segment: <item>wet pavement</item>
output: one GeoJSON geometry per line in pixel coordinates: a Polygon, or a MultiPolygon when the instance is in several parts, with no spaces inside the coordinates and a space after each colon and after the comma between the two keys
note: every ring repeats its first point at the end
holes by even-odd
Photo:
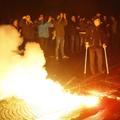
{"type": "MultiPolygon", "coordinates": [[[[64,88],[69,90],[73,93],[84,94],[91,94],[87,92],[90,91],[96,91],[100,92],[102,96],[101,103],[99,106],[88,109],[84,109],[80,111],[77,111],[78,116],[73,118],[72,116],[70,117],[69,115],[70,120],[120,120],[120,110],[119,112],[120,106],[120,58],[119,54],[115,54],[111,57],[112,56],[108,54],[108,58],[110,74],[106,74],[106,72],[103,74],[99,74],[91,75],[89,71],[89,63],[88,61],[87,68],[87,74],[83,74],[84,66],[84,58],[85,57],[80,54],[79,54],[72,56],[68,59],[61,59],[58,61],[56,61],[54,56],[50,56],[46,58],[46,64],[45,66],[48,73],[48,78],[50,78],[60,83],[64,88]]],[[[28,107],[24,101],[15,98],[11,98],[6,100],[0,101],[0,120],[34,120],[34,117],[28,107]]]]}
{"type": "Polygon", "coordinates": [[[103,83],[115,84],[119,86],[119,82],[120,74],[119,76],[120,70],[120,58],[119,53],[113,54],[108,53],[108,58],[109,74],[106,73],[105,60],[104,62],[103,69],[104,67],[104,72],[103,74],[97,73],[95,75],[91,75],[90,73],[89,66],[89,60],[88,58],[87,67],[87,72],[88,73],[84,74],[84,55],[80,54],[77,54],[73,56],[72,57],[71,55],[69,59],[65,59],[55,60],[55,59],[54,55],[53,57],[50,56],[46,58],[46,66],[45,66],[48,73],[48,78],[50,78],[59,82],[64,86],[67,87],[67,86],[78,87],[82,86],[84,83],[85,85],[89,83],[89,84],[94,82],[99,83],[103,82],[103,83]],[[75,85],[76,84],[78,85],[75,85]]]}
{"type": "Polygon", "coordinates": [[[68,59],[61,59],[58,61],[56,61],[54,57],[50,58],[52,57],[47,58],[46,69],[48,72],[48,77],[49,77],[54,80],[59,82],[65,89],[69,89],[71,92],[81,94],[88,94],[88,91],[95,91],[100,92],[103,96],[102,102],[100,108],[96,108],[83,110],[84,111],[82,115],[80,111],[80,116],[79,116],[76,118],[71,118],[71,120],[120,120],[120,111],[119,113],[120,105],[120,62],[120,57],[118,52],[114,53],[116,54],[112,54],[108,53],[109,72],[111,73],[107,74],[106,71],[105,64],[104,62],[104,67],[105,73],[101,74],[99,74],[91,75],[89,71],[89,62],[88,60],[87,67],[87,74],[85,74],[83,73],[84,69],[84,54],[83,56],[79,54],[73,56],[68,59]]]}

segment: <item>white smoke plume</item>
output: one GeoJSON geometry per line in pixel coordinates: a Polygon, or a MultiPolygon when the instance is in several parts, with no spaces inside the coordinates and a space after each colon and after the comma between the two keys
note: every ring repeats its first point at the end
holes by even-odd
{"type": "MultiPolygon", "coordinates": [[[[15,91],[20,89],[22,92],[22,86],[25,90],[26,85],[29,84],[30,79],[33,79],[31,76],[34,76],[34,80],[35,79],[38,79],[38,73],[34,72],[36,73],[32,72],[37,70],[35,69],[39,69],[38,71],[42,73],[43,72],[45,72],[45,75],[43,75],[43,78],[44,80],[47,74],[47,73],[43,68],[44,63],[45,65],[45,60],[44,55],[41,49],[40,48],[39,44],[35,43],[29,43],[27,44],[25,49],[24,56],[19,55],[18,52],[18,47],[21,43],[22,45],[23,38],[19,36],[21,35],[19,33],[13,26],[9,25],[1,25],[0,28],[0,99],[5,99],[3,98],[11,96],[15,94],[19,94],[19,91],[15,91]],[[16,87],[20,86],[20,88],[19,89],[15,88],[16,85],[16,87]]],[[[41,78],[42,80],[42,75],[41,78]]]]}
{"type": "Polygon", "coordinates": [[[3,90],[2,86],[4,84],[2,84],[4,79],[7,74],[7,73],[11,68],[12,64],[14,64],[15,60],[20,58],[19,57],[16,53],[17,49],[17,48],[22,42],[22,38],[19,37],[20,35],[15,28],[9,25],[1,25],[0,28],[0,91],[1,95],[0,93],[1,99],[2,97],[3,90]]]}
{"type": "Polygon", "coordinates": [[[0,72],[1,70],[0,75],[2,71],[3,73],[4,71],[5,70],[7,65],[9,66],[12,59],[14,55],[15,53],[16,55],[15,51],[17,51],[17,47],[21,44],[22,40],[19,36],[19,34],[15,28],[9,25],[4,25],[0,26],[0,72]]]}
{"type": "MultiPolygon", "coordinates": [[[[94,102],[94,104],[99,100],[97,99],[96,101],[96,97],[90,98],[82,96],[78,96],[78,95],[67,92],[65,90],[60,84],[52,80],[48,79],[46,79],[47,73],[44,67],[45,63],[45,58],[43,52],[40,47],[39,44],[33,42],[29,43],[26,44],[25,48],[24,55],[20,55],[18,51],[18,46],[22,43],[23,39],[15,28],[10,25],[3,25],[1,26],[0,27],[0,100],[14,96],[24,100],[26,102],[31,106],[34,112],[38,119],[36,120],[60,120],[65,116],[71,114],[72,111],[76,110],[81,106],[86,105],[87,102],[89,106],[90,101],[94,102]]],[[[64,117],[67,118],[64,120],[69,120],[69,116],[68,118],[64,117]]],[[[75,114],[76,117],[76,113],[72,113],[75,114]]]]}

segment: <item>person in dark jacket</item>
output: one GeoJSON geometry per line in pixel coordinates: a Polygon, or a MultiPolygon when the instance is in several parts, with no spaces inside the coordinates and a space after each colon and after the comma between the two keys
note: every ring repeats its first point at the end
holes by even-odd
{"type": "Polygon", "coordinates": [[[90,70],[92,74],[95,74],[96,72],[101,73],[103,73],[103,48],[107,47],[107,39],[104,31],[101,26],[101,20],[98,18],[97,18],[93,20],[93,24],[91,25],[87,31],[87,35],[86,44],[85,42],[86,47],[90,48],[89,49],[90,65],[90,70]],[[96,64],[97,62],[97,66],[96,64]]]}
{"type": "Polygon", "coordinates": [[[79,33],[77,29],[78,28],[78,24],[75,16],[71,16],[71,18],[68,24],[69,33],[70,39],[70,51],[73,55],[73,53],[78,53],[79,51],[79,44],[80,46],[79,42],[80,43],[79,39],[80,41],[79,37],[79,33]]]}
{"type": "Polygon", "coordinates": [[[19,46],[20,51],[21,49],[25,50],[25,46],[27,42],[33,42],[35,39],[35,30],[34,25],[32,21],[30,16],[28,15],[24,16],[23,16],[19,23],[19,27],[21,28],[21,32],[23,39],[23,44],[22,42],[21,46],[19,46]]]}

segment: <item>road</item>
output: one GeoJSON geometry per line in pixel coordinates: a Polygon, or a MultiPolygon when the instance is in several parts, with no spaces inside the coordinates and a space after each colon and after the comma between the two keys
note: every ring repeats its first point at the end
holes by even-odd
{"type": "MultiPolygon", "coordinates": [[[[84,114],[83,114],[78,117],[73,119],[71,117],[71,120],[120,120],[120,114],[119,110],[120,106],[120,61],[119,63],[120,59],[118,51],[113,53],[109,53],[107,54],[108,56],[109,69],[110,73],[108,75],[106,72],[103,74],[99,74],[91,75],[89,71],[89,61],[87,64],[87,74],[83,74],[84,68],[84,55],[79,54],[74,56],[70,57],[70,59],[64,59],[66,60],[61,59],[58,61],[57,61],[53,58],[55,57],[49,58],[47,60],[46,68],[48,72],[48,77],[53,78],[51,79],[56,80],[58,81],[63,85],[65,89],[68,89],[72,91],[73,92],[81,94],[81,93],[85,93],[85,94],[89,91],[95,90],[98,91],[103,94],[104,97],[103,98],[102,103],[100,109],[96,108],[88,110],[85,110],[84,114]]],[[[105,69],[105,65],[104,63],[104,67],[105,69]]]]}
{"type": "MultiPolygon", "coordinates": [[[[82,94],[88,94],[88,91],[93,90],[99,91],[103,95],[100,106],[94,108],[88,109],[84,109],[81,114],[81,111],[79,116],[75,118],[70,117],[72,118],[69,120],[120,120],[120,110],[119,112],[120,104],[120,77],[120,59],[119,52],[118,54],[114,54],[114,56],[111,56],[111,54],[108,54],[108,57],[110,74],[105,74],[107,73],[101,74],[97,74],[93,76],[90,74],[89,69],[89,64],[88,62],[87,69],[87,73],[85,76],[83,73],[84,59],[84,55],[79,54],[72,56],[68,59],[67,59],[56,61],[55,58],[50,56],[46,58],[46,69],[48,73],[48,78],[50,78],[54,80],[59,82],[65,89],[68,89],[75,93],[82,94]],[[117,55],[117,60],[116,58],[117,55]]],[[[0,120],[34,120],[34,116],[27,105],[24,101],[14,98],[10,98],[0,102],[0,120]]]]}

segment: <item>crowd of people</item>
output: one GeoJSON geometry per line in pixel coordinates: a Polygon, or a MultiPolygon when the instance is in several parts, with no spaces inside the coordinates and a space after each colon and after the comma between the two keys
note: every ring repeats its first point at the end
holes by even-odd
{"type": "Polygon", "coordinates": [[[103,49],[105,49],[108,47],[109,51],[120,47],[119,35],[120,27],[120,23],[119,19],[114,16],[107,16],[100,13],[98,13],[94,16],[90,18],[85,17],[81,17],[78,15],[68,15],[65,13],[60,12],[56,17],[55,17],[43,14],[41,14],[34,20],[33,21],[31,17],[32,16],[28,15],[23,16],[20,20],[18,19],[13,20],[11,24],[19,31],[24,40],[19,49],[20,50],[24,52],[26,43],[29,42],[35,42],[39,43],[40,46],[44,52],[45,56],[46,57],[50,56],[54,56],[57,62],[60,59],[68,59],[76,54],[82,54],[84,48],[88,48],[89,49],[89,53],[90,65],[91,74],[95,74],[97,72],[103,73],[103,49]],[[96,68],[96,64],[97,66],[97,71],[96,68]],[[97,65],[96,63],[97,60],[97,65]]]}

